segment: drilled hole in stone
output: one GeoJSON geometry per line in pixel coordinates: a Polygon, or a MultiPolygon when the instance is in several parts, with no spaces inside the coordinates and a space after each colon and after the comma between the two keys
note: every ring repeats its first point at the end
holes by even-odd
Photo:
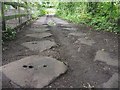
{"type": "Polygon", "coordinates": [[[45,26],[49,24],[43,24],[41,25],[45,25],[45,26]]]}
{"type": "Polygon", "coordinates": [[[23,65],[24,68],[27,68],[27,65],[23,65]]]}
{"type": "Polygon", "coordinates": [[[47,67],[47,65],[43,65],[43,67],[47,67]]]}
{"type": "Polygon", "coordinates": [[[37,44],[37,42],[32,42],[32,44],[37,44]]]}
{"type": "Polygon", "coordinates": [[[29,68],[33,68],[33,66],[29,66],[29,68]]]}

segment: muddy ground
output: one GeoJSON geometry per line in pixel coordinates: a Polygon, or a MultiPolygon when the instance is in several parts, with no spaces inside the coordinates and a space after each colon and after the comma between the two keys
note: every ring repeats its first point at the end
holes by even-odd
{"type": "MultiPolygon", "coordinates": [[[[100,31],[96,31],[89,27],[82,25],[76,25],[60,19],[55,17],[49,18],[46,21],[46,17],[41,17],[37,20],[41,21],[38,23],[34,22],[33,24],[29,25],[24,28],[19,32],[14,40],[7,42],[3,45],[2,65],[5,65],[9,63],[23,58],[29,56],[34,55],[47,56],[55,58],[60,61],[65,62],[68,66],[68,70],[65,74],[58,78],[46,87],[47,88],[114,88],[118,87],[116,78],[118,78],[118,65],[115,63],[118,63],[118,37],[116,34],[108,32],[100,31]],[[44,52],[32,51],[25,47],[21,45],[22,43],[30,41],[41,41],[43,40],[47,40],[54,41],[57,45],[49,49],[42,51],[44,52]],[[28,34],[35,33],[29,29],[33,28],[34,26],[35,30],[37,28],[42,30],[43,29],[47,29],[49,30],[45,32],[49,32],[53,35],[52,36],[43,38],[42,39],[25,36],[28,34]],[[47,25],[46,26],[46,22],[49,24],[51,23],[55,25],[47,25]],[[104,60],[100,59],[102,57],[104,60]],[[99,51],[101,52],[99,55],[99,51]],[[98,51],[98,55],[97,57],[97,53],[98,51]]],[[[10,80],[6,80],[6,78],[3,78],[3,88],[15,88],[11,83],[10,85],[10,80]]]]}

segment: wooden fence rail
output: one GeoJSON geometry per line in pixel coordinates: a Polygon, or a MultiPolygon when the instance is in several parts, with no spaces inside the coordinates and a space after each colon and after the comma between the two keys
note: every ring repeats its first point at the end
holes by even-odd
{"type": "MultiPolygon", "coordinates": [[[[22,24],[21,18],[23,17],[27,17],[27,20],[31,19],[30,15],[31,17],[31,15],[28,10],[27,4],[23,3],[15,2],[1,2],[1,9],[2,23],[2,31],[5,31],[6,29],[6,21],[9,20],[17,18],[18,18],[19,22],[18,20],[20,26],[21,23],[22,24]],[[17,11],[18,13],[17,14],[9,15],[5,15],[5,5],[10,5],[14,7],[17,11]],[[26,9],[26,13],[21,13],[20,11],[20,7],[21,7],[25,9],[26,9]]],[[[17,20],[18,19],[16,19],[16,20],[17,20]]]]}

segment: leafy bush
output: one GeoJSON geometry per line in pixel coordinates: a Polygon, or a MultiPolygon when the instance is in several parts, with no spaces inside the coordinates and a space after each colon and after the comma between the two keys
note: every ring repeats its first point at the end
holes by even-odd
{"type": "Polygon", "coordinates": [[[16,35],[16,31],[10,27],[8,25],[6,29],[6,30],[2,32],[2,40],[5,41],[14,39],[16,35]]]}
{"type": "Polygon", "coordinates": [[[114,33],[120,32],[120,28],[119,27],[118,29],[119,25],[117,25],[117,21],[119,17],[120,19],[119,3],[117,2],[87,2],[89,3],[81,2],[69,2],[67,3],[60,3],[58,7],[57,16],[75,23],[79,23],[86,24],[90,26],[92,26],[96,29],[94,30],[102,30],[112,32],[116,32],[114,33]]]}

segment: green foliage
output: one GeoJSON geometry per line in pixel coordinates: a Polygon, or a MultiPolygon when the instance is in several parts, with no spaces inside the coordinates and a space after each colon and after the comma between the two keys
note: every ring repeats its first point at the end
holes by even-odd
{"type": "Polygon", "coordinates": [[[32,8],[32,17],[35,18],[39,16],[41,16],[45,15],[45,8],[41,6],[43,5],[41,5],[36,2],[36,3],[33,4],[35,5],[31,6],[35,8],[32,8]]]}
{"type": "Polygon", "coordinates": [[[10,27],[8,26],[7,25],[6,32],[5,30],[2,34],[2,39],[3,41],[12,40],[14,39],[16,35],[16,31],[10,27]]]}
{"type": "Polygon", "coordinates": [[[43,8],[39,10],[39,16],[41,16],[45,15],[45,9],[43,8]]]}
{"type": "Polygon", "coordinates": [[[118,2],[70,2],[66,3],[60,3],[58,7],[57,16],[75,23],[79,23],[86,24],[90,26],[92,26],[96,29],[94,30],[101,30],[113,32],[120,32],[119,27],[118,29],[117,21],[120,17],[120,9],[119,11],[120,7],[118,6],[120,6],[118,2]]]}

